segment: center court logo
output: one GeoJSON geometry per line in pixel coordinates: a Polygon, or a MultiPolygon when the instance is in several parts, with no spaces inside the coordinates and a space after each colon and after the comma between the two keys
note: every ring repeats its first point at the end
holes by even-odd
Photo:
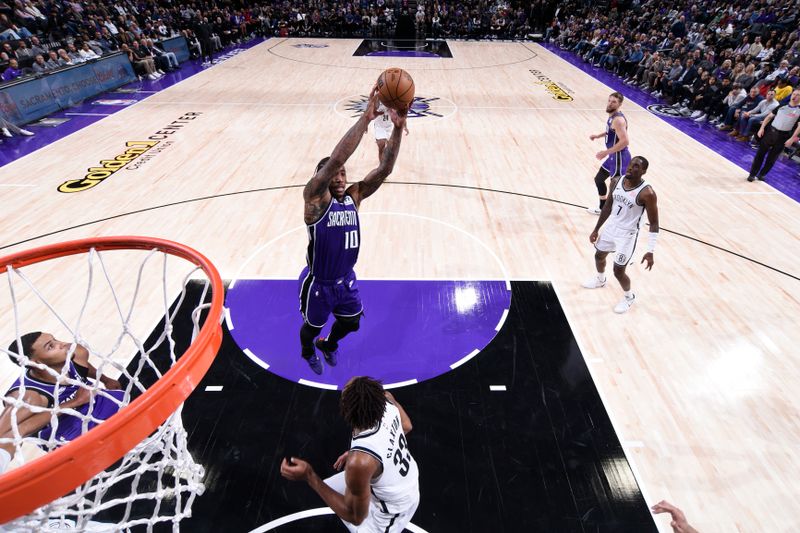
{"type": "Polygon", "coordinates": [[[564,102],[573,101],[573,96],[569,93],[573,92],[563,84],[558,84],[545,75],[540,71],[534,69],[528,70],[537,80],[535,84],[543,86],[547,92],[551,94],[552,98],[564,102]]]}
{"type": "MultiPolygon", "coordinates": [[[[447,99],[439,97],[427,97],[415,96],[408,114],[408,119],[441,119],[454,113],[456,109],[455,103],[447,99]]],[[[336,112],[349,118],[356,118],[362,114],[366,108],[368,100],[368,96],[362,95],[353,97],[349,97],[339,101],[335,106],[336,112]]]]}
{"type": "Polygon", "coordinates": [[[683,118],[683,115],[676,109],[670,106],[659,104],[655,104],[647,106],[647,110],[657,115],[662,116],[674,118],[683,118]]]}

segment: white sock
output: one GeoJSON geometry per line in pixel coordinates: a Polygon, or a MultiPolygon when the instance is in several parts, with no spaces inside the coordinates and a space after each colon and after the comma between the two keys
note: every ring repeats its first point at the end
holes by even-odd
{"type": "Polygon", "coordinates": [[[627,299],[629,299],[629,300],[634,298],[634,294],[632,290],[627,290],[629,291],[624,291],[624,294],[627,299]]]}
{"type": "Polygon", "coordinates": [[[0,449],[0,474],[5,472],[12,458],[8,451],[4,449],[0,449]]]}
{"type": "Polygon", "coordinates": [[[605,273],[598,273],[597,275],[597,279],[601,282],[605,282],[606,280],[606,278],[605,273]]]}

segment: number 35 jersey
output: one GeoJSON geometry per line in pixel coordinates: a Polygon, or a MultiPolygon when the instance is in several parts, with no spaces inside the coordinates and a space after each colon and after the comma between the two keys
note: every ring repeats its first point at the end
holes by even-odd
{"type": "Polygon", "coordinates": [[[360,230],[359,219],[354,199],[349,195],[345,195],[341,202],[333,197],[324,215],[316,222],[307,226],[309,241],[307,252],[307,262],[310,273],[315,279],[323,281],[332,281],[344,277],[352,271],[358,257],[360,240],[360,230]]]}
{"type": "Polygon", "coordinates": [[[400,414],[398,408],[387,400],[386,407],[382,420],[376,427],[354,436],[351,442],[351,451],[357,451],[369,454],[379,461],[383,466],[382,473],[370,482],[372,495],[384,512],[395,513],[404,511],[409,503],[418,498],[418,467],[411,454],[402,428],[400,414]]]}

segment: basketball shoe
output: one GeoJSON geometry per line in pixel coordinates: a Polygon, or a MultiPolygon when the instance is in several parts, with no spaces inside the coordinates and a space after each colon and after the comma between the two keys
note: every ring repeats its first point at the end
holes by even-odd
{"type": "Polygon", "coordinates": [[[335,346],[330,342],[326,339],[320,338],[315,339],[315,346],[323,353],[326,363],[332,367],[337,365],[338,360],[338,345],[335,346]]]}
{"type": "Polygon", "coordinates": [[[309,365],[313,372],[317,374],[317,375],[321,375],[323,371],[323,366],[321,361],[318,355],[315,353],[310,357],[304,358],[309,365]]]}
{"type": "Polygon", "coordinates": [[[635,294],[633,294],[631,298],[625,297],[614,307],[614,312],[620,314],[627,312],[632,306],[635,301],[635,294]]]}
{"type": "Polygon", "coordinates": [[[582,283],[582,287],[589,289],[593,289],[605,287],[607,279],[601,279],[596,275],[591,278],[591,279],[587,280],[582,283]]]}

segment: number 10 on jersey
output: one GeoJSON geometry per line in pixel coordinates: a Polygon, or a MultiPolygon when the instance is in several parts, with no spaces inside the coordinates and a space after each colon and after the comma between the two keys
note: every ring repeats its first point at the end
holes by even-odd
{"type": "Polygon", "coordinates": [[[344,233],[345,239],[345,249],[354,249],[359,247],[359,237],[358,230],[351,230],[353,231],[348,231],[344,233]]]}

